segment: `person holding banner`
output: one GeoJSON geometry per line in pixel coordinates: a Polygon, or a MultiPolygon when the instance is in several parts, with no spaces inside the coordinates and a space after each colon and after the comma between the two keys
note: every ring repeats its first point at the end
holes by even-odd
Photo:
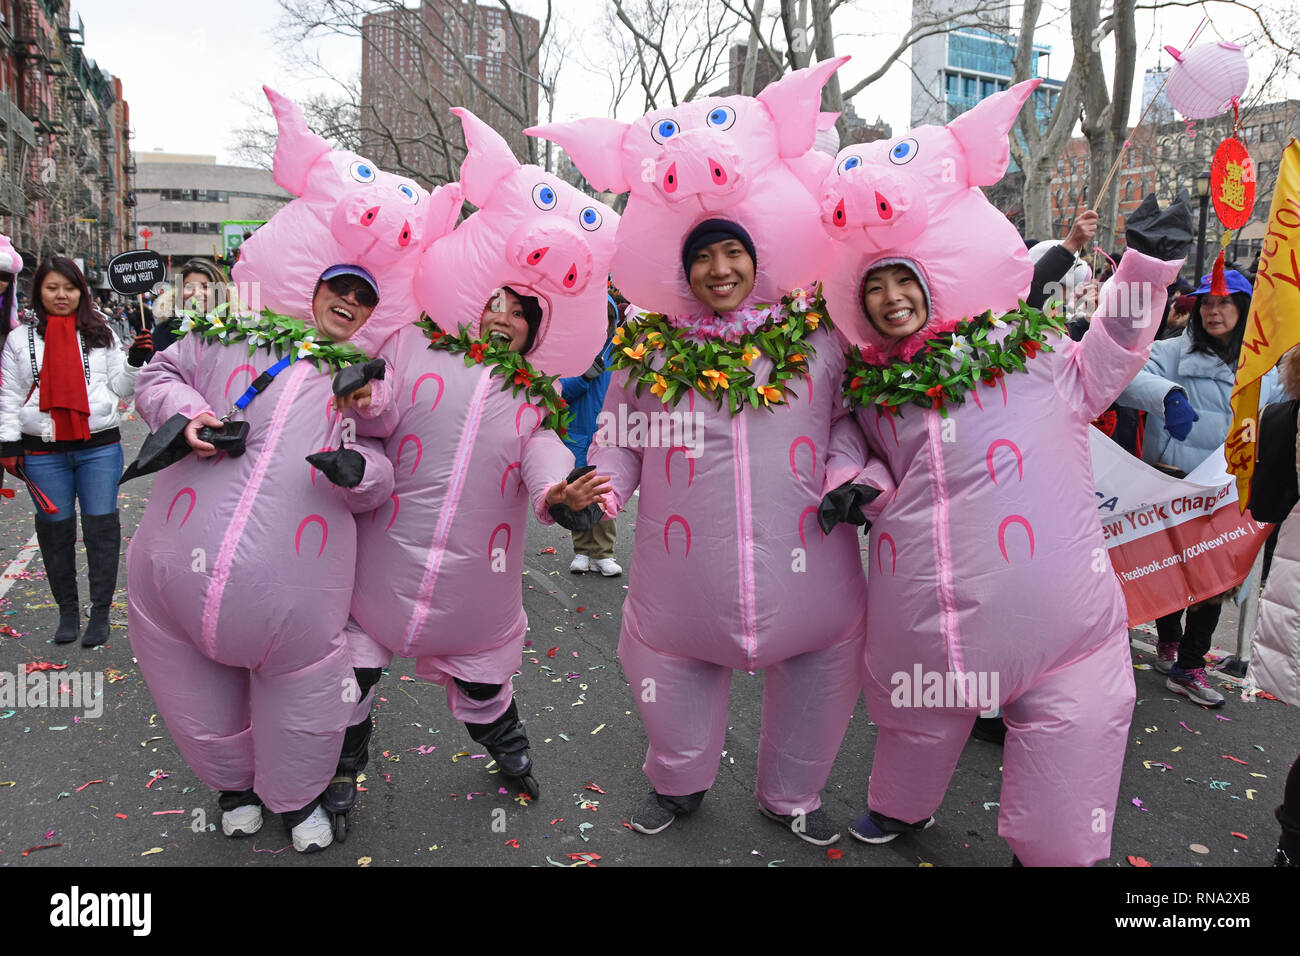
{"type": "Polygon", "coordinates": [[[75,642],[79,632],[78,590],[75,566],[76,520],[75,501],[80,498],[92,607],[82,646],[94,648],[109,638],[108,611],[116,588],[121,537],[117,506],[117,480],[123,465],[117,401],[132,395],[144,354],[134,348],[125,356],[114,333],[93,309],[93,297],[78,266],[70,259],[54,258],[42,264],[34,276],[32,296],[38,321],[6,339],[0,371],[0,466],[17,477],[26,476],[47,495],[55,510],[49,514],[37,497],[36,530],[60,621],[53,640],[58,644],[75,642]]]}
{"type": "MultiPolygon", "coordinates": [[[[1228,436],[1232,418],[1230,398],[1251,300],[1251,283],[1237,271],[1225,271],[1226,295],[1211,294],[1211,277],[1207,274],[1193,294],[1194,301],[1187,327],[1181,336],[1155,342],[1145,367],[1121,395],[1120,403],[1147,411],[1153,426],[1148,429],[1142,457],[1150,464],[1185,475],[1218,449],[1228,436]]],[[[1225,698],[1211,686],[1205,674],[1205,660],[1226,594],[1187,607],[1185,627],[1181,610],[1157,619],[1157,670],[1168,675],[1167,688],[1206,706],[1219,707],[1225,698]]],[[[1285,399],[1275,369],[1263,377],[1262,393],[1267,403],[1285,399]]]]}

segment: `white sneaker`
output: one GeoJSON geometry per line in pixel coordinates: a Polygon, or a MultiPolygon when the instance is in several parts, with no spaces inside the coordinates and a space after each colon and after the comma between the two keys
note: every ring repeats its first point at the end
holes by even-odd
{"type": "Polygon", "coordinates": [[[221,820],[222,832],[228,837],[242,837],[251,836],[257,833],[263,825],[262,809],[261,805],[254,804],[239,807],[232,810],[223,812],[221,820]]]}
{"type": "Polygon", "coordinates": [[[591,562],[589,556],[581,554],[576,554],[569,567],[570,572],[576,574],[585,573],[591,570],[591,562]]]}
{"type": "Polygon", "coordinates": [[[291,830],[294,849],[300,853],[304,853],[322,850],[333,843],[333,834],[329,814],[318,804],[310,816],[291,830]]]}
{"type": "Polygon", "coordinates": [[[592,562],[593,569],[597,570],[604,576],[610,577],[622,575],[622,568],[611,558],[602,558],[592,562]]]}

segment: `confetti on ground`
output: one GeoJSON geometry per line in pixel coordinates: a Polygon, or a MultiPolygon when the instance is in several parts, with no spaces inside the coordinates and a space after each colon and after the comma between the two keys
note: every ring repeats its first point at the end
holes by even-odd
{"type": "Polygon", "coordinates": [[[155,847],[141,853],[140,856],[145,856],[152,855],[164,852],[163,848],[159,847],[155,847]]]}
{"type": "Polygon", "coordinates": [[[31,847],[23,851],[21,855],[26,858],[30,853],[42,850],[61,847],[62,843],[57,843],[53,844],[41,845],[31,847]]]}
{"type": "Polygon", "coordinates": [[[16,786],[16,781],[0,781],[0,786],[7,786],[11,787],[16,786]]]}
{"type": "Polygon", "coordinates": [[[510,839],[505,841],[503,845],[511,847],[515,849],[519,849],[520,847],[519,841],[516,839],[510,839]]]}
{"type": "Polygon", "coordinates": [[[1188,848],[1193,852],[1204,855],[1210,852],[1208,848],[1201,844],[1193,843],[1188,848]]]}
{"type": "Polygon", "coordinates": [[[1264,752],[1264,748],[1260,745],[1257,744],[1251,745],[1256,749],[1261,752],[1264,752]]]}
{"type": "Polygon", "coordinates": [[[372,858],[368,856],[364,856],[357,859],[358,866],[365,867],[369,867],[372,862],[372,858]]]}
{"type": "Polygon", "coordinates": [[[1246,789],[1246,795],[1248,800],[1254,800],[1254,794],[1258,792],[1257,790],[1253,789],[1246,789]]]}
{"type": "Polygon", "coordinates": [[[102,784],[104,781],[101,779],[98,779],[89,781],[76,789],[76,792],[80,792],[93,784],[102,784]]]}
{"type": "Polygon", "coordinates": [[[1246,834],[1239,832],[1235,831],[1231,831],[1230,835],[1238,838],[1242,840],[1249,840],[1249,838],[1246,834]]]}
{"type": "Polygon", "coordinates": [[[453,755],[450,762],[456,763],[460,757],[469,757],[471,753],[467,750],[462,750],[453,755]]]}
{"type": "Polygon", "coordinates": [[[557,552],[555,548],[549,546],[538,552],[539,555],[548,554],[556,554],[557,552]]]}
{"type": "Polygon", "coordinates": [[[1180,725],[1184,729],[1190,733],[1198,733],[1197,731],[1193,731],[1184,721],[1180,721],[1180,725]]]}
{"type": "Polygon", "coordinates": [[[553,826],[559,823],[563,822],[563,818],[555,818],[551,820],[549,825],[553,826]]]}
{"type": "Polygon", "coordinates": [[[592,781],[588,780],[584,785],[584,789],[599,793],[603,795],[607,792],[592,781]]]}
{"type": "Polygon", "coordinates": [[[1231,722],[1232,718],[1220,715],[1215,715],[1217,720],[1231,722]]]}
{"type": "Polygon", "coordinates": [[[1152,866],[1147,860],[1139,856],[1133,856],[1131,855],[1126,857],[1130,865],[1140,868],[1148,868],[1152,866]]]}
{"type": "Polygon", "coordinates": [[[594,824],[588,823],[580,823],[578,826],[580,836],[584,842],[589,842],[589,838],[585,831],[594,828],[594,824]]]}
{"type": "Polygon", "coordinates": [[[278,850],[264,849],[260,849],[254,844],[253,848],[254,852],[277,854],[281,853],[291,848],[292,844],[289,844],[278,850]]]}
{"type": "Polygon", "coordinates": [[[1140,809],[1144,812],[1149,812],[1149,810],[1143,806],[1142,802],[1140,798],[1132,798],[1132,805],[1140,809]]]}
{"type": "Polygon", "coordinates": [[[987,811],[994,807],[1000,807],[1000,803],[991,801],[989,802],[985,802],[983,805],[984,810],[987,811]]]}
{"type": "Polygon", "coordinates": [[[1226,759],[1231,760],[1239,764],[1244,765],[1248,765],[1248,762],[1240,759],[1234,756],[1225,754],[1221,755],[1222,759],[1226,759]]]}
{"type": "Polygon", "coordinates": [[[152,812],[152,815],[166,815],[183,814],[185,810],[177,809],[179,810],[156,811],[152,812]]]}
{"type": "Polygon", "coordinates": [[[1252,772],[1251,771],[1250,776],[1258,778],[1267,778],[1267,775],[1262,773],[1252,772]]]}
{"type": "Polygon", "coordinates": [[[116,813],[115,816],[120,819],[128,819],[128,815],[121,813],[116,813]]]}
{"type": "Polygon", "coordinates": [[[827,858],[834,860],[840,860],[843,856],[843,850],[835,848],[831,848],[826,851],[827,858]]]}
{"type": "Polygon", "coordinates": [[[593,735],[597,734],[606,727],[606,723],[602,723],[591,731],[589,735],[593,735]]]}
{"type": "Polygon", "coordinates": [[[1229,781],[1221,781],[1211,779],[1209,786],[1213,789],[1225,790],[1224,789],[1231,785],[1229,781]]]}
{"type": "MultiPolygon", "coordinates": [[[[547,652],[547,658],[555,658],[556,654],[559,649],[558,647],[551,647],[547,652]]],[[[545,668],[548,670],[550,668],[545,668]]]]}
{"type": "Polygon", "coordinates": [[[170,775],[161,770],[153,771],[150,779],[146,785],[146,789],[151,788],[154,783],[162,779],[166,779],[170,775]]]}
{"type": "Polygon", "coordinates": [[[593,853],[582,852],[580,853],[571,853],[566,855],[569,859],[579,861],[579,865],[583,864],[594,867],[596,862],[601,859],[601,855],[593,853]]]}

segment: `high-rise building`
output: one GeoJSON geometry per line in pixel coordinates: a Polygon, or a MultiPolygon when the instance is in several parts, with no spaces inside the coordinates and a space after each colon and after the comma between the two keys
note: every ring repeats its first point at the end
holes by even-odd
{"type": "Polygon", "coordinates": [[[458,120],[448,112],[452,106],[465,106],[500,133],[523,162],[540,155],[537,141],[523,135],[524,124],[501,104],[536,123],[541,86],[538,58],[523,59],[538,49],[540,25],[536,19],[495,7],[456,0],[424,0],[418,8],[391,9],[366,15],[362,25],[362,152],[382,167],[408,175],[429,187],[456,177],[464,153],[458,120]],[[476,84],[453,55],[454,48],[472,71],[476,84]]]}
{"type": "Polygon", "coordinates": [[[1159,67],[1147,69],[1144,74],[1141,104],[1143,113],[1146,117],[1145,122],[1161,125],[1174,122],[1176,118],[1174,109],[1163,89],[1169,71],[1159,67]]]}
{"type": "MultiPolygon", "coordinates": [[[[912,87],[911,126],[945,124],[993,93],[1007,89],[1013,81],[1017,36],[1010,31],[1008,7],[981,10],[980,19],[986,26],[962,26],[918,40],[911,48],[913,81],[912,87]]],[[[1045,127],[1064,83],[1046,77],[1052,47],[1035,43],[1031,58],[1031,77],[1044,77],[1043,82],[1035,92],[1033,101],[1041,124],[1045,127]]],[[[977,0],[913,0],[913,24],[919,18],[950,13],[955,15],[984,6],[977,0]]]]}

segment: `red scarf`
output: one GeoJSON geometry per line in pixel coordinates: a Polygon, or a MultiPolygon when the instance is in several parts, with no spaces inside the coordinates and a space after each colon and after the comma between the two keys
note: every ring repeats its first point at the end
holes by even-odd
{"type": "Polygon", "coordinates": [[[83,356],[77,339],[75,317],[49,315],[44,336],[44,353],[40,378],[39,409],[50,414],[54,427],[55,441],[90,440],[88,395],[83,363],[83,356]]]}

